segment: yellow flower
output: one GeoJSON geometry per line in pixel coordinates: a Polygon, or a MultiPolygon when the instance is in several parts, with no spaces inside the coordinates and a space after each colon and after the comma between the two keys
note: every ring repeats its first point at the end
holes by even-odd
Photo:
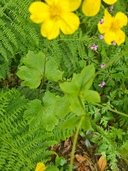
{"type": "MultiPolygon", "coordinates": [[[[99,12],[101,4],[101,0],[84,0],[83,4],[82,5],[82,9],[83,13],[87,16],[93,16],[97,14],[99,12]]],[[[110,5],[114,4],[117,0],[103,0],[104,2],[110,5]]]]}
{"type": "Polygon", "coordinates": [[[46,170],[46,168],[44,164],[40,162],[38,163],[37,164],[35,171],[42,171],[46,170]]]}
{"type": "Polygon", "coordinates": [[[116,17],[112,17],[107,10],[105,10],[104,15],[103,22],[100,23],[99,21],[98,25],[98,29],[100,33],[104,34],[104,40],[105,40],[107,44],[111,45],[111,44],[113,41],[117,43],[117,45],[119,45],[125,41],[125,34],[121,29],[122,27],[127,25],[128,21],[128,20],[127,16],[123,13],[122,12],[118,12],[115,16],[116,17]]]}
{"type": "Polygon", "coordinates": [[[30,19],[34,22],[38,24],[38,23],[42,23],[41,29],[41,33],[42,35],[50,40],[55,38],[59,35],[60,31],[60,30],[65,34],[73,34],[78,28],[80,23],[79,18],[76,14],[72,13],[80,6],[81,2],[81,0],[45,0],[46,3],[38,1],[32,3],[29,8],[29,12],[31,13],[30,19]]]}

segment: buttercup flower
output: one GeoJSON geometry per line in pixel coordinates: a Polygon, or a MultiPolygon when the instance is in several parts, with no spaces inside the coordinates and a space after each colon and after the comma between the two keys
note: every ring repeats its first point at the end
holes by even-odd
{"type": "Polygon", "coordinates": [[[65,34],[73,34],[78,28],[80,23],[79,18],[76,14],[72,13],[80,6],[81,2],[81,0],[45,0],[46,3],[38,1],[32,3],[29,8],[29,12],[31,13],[30,19],[34,22],[38,24],[38,23],[42,23],[41,30],[41,32],[42,36],[43,36],[49,39],[49,40],[54,39],[59,35],[60,31],[60,30],[65,34]]]}
{"type": "Polygon", "coordinates": [[[110,44],[111,46],[112,42],[116,42],[117,45],[119,45],[125,41],[125,34],[121,29],[122,27],[127,25],[128,20],[126,15],[124,13],[120,12],[119,12],[114,16],[116,17],[111,16],[107,10],[105,10],[104,15],[104,22],[102,24],[98,23],[98,29],[101,34],[104,34],[104,39],[109,46],[110,44]]]}
{"type": "Polygon", "coordinates": [[[46,169],[45,165],[41,162],[37,163],[37,165],[35,171],[45,171],[46,169]]]}
{"type": "MultiPolygon", "coordinates": [[[[101,0],[84,0],[83,4],[82,5],[82,9],[83,13],[87,16],[93,16],[97,14],[99,12],[101,4],[101,0]]],[[[114,4],[117,0],[103,0],[104,2],[110,5],[114,4]]]]}

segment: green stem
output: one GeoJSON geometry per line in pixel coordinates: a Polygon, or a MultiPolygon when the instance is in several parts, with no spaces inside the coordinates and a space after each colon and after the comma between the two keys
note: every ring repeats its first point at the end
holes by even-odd
{"type": "MultiPolygon", "coordinates": [[[[70,166],[69,171],[72,171],[72,167],[73,163],[75,150],[78,136],[81,125],[83,120],[85,116],[84,116],[82,117],[81,118],[81,119],[77,128],[77,129],[74,140],[71,154],[70,166]]],[[[100,71],[96,72],[94,76],[87,81],[89,81],[94,78],[103,71],[103,70],[104,69],[112,64],[114,62],[120,58],[121,57],[125,55],[128,51],[127,49],[126,51],[125,51],[112,59],[107,63],[106,67],[103,67],[105,68],[98,70],[100,71]]],[[[111,142],[112,141],[108,139],[104,133],[95,123],[90,120],[90,121],[92,124],[93,125],[94,125],[101,134],[105,137],[109,144],[111,144],[116,150],[117,148],[117,146],[111,142]]],[[[118,114],[123,115],[121,116],[126,116],[128,117],[127,115],[121,112],[116,111],[112,109],[108,109],[110,108],[107,109],[118,114]]],[[[80,97],[78,96],[79,101],[81,106],[85,113],[86,116],[86,112],[80,97]]],[[[100,107],[104,107],[105,106],[99,105],[100,107]]],[[[98,106],[97,102],[96,104],[95,102],[94,104],[98,106]]],[[[85,84],[86,85],[88,82],[85,84]]]]}
{"type": "Polygon", "coordinates": [[[72,171],[72,167],[73,163],[75,150],[77,142],[79,132],[84,118],[86,116],[86,112],[84,106],[80,97],[79,95],[78,98],[78,99],[81,106],[83,110],[85,115],[81,117],[81,118],[77,127],[76,133],[74,138],[72,150],[71,155],[70,166],[69,171],[72,171]]]}
{"type": "Polygon", "coordinates": [[[46,45],[46,49],[44,53],[45,57],[44,55],[44,67],[43,65],[44,68],[43,75],[39,89],[38,95],[38,99],[40,96],[40,92],[43,86],[45,81],[45,77],[46,65],[46,54],[48,49],[49,43],[47,40],[46,45]]]}
{"type": "Polygon", "coordinates": [[[45,70],[46,66],[45,68],[46,64],[46,56],[44,59],[44,70],[43,75],[39,89],[38,94],[38,98],[39,100],[41,90],[44,84],[45,78],[45,70]]]}
{"type": "Polygon", "coordinates": [[[83,118],[82,116],[78,125],[74,139],[73,144],[71,155],[70,166],[69,171],[72,171],[73,162],[74,158],[75,149],[76,147],[78,136],[81,126],[83,120],[85,116],[83,116],[83,118]]]}
{"type": "Polygon", "coordinates": [[[97,106],[102,108],[106,108],[108,110],[123,116],[128,117],[128,114],[123,113],[110,108],[109,108],[97,103],[91,103],[97,106]]]}
{"type": "Polygon", "coordinates": [[[33,169],[35,167],[30,163],[32,162],[28,161],[28,159],[23,156],[15,147],[12,146],[14,145],[12,145],[4,139],[1,137],[0,138],[3,142],[4,140],[4,143],[8,144],[11,148],[23,158],[33,169]]]}

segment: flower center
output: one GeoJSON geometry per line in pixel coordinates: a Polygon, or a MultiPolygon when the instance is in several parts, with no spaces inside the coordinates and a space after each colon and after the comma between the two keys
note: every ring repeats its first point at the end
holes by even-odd
{"type": "Polygon", "coordinates": [[[52,18],[54,18],[59,19],[59,18],[61,14],[62,9],[61,8],[58,4],[53,4],[50,8],[51,19],[52,18]]]}
{"type": "Polygon", "coordinates": [[[112,25],[111,29],[114,31],[118,30],[119,28],[120,30],[120,25],[119,20],[115,20],[112,25]]]}

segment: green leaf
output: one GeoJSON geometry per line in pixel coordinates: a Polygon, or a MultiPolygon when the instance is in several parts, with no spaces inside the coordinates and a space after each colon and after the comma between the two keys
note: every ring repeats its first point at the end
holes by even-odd
{"type": "Polygon", "coordinates": [[[62,74],[64,73],[59,70],[58,69],[57,63],[56,63],[54,59],[52,59],[46,62],[46,69],[45,73],[47,78],[52,81],[57,81],[62,79],[62,74]]]}
{"type": "Polygon", "coordinates": [[[82,104],[84,107],[83,100],[83,99],[89,101],[94,102],[98,102],[100,101],[100,97],[97,92],[89,90],[87,90],[91,87],[93,80],[95,72],[95,70],[94,65],[90,65],[88,66],[87,66],[82,70],[80,74],[74,74],[71,82],[67,82],[61,83],[59,85],[62,91],[68,96],[70,104],[71,111],[78,115],[84,115],[85,113],[84,108],[83,110],[82,104]]]}
{"type": "Polygon", "coordinates": [[[81,92],[81,97],[82,95],[83,99],[89,102],[100,102],[100,96],[98,92],[91,90],[85,90],[81,92]]]}
{"type": "Polygon", "coordinates": [[[82,116],[80,116],[72,115],[70,118],[66,119],[66,120],[62,125],[61,123],[60,129],[71,129],[77,127],[77,126],[80,121],[82,116]]]}
{"type": "Polygon", "coordinates": [[[52,165],[52,166],[49,165],[46,169],[45,171],[59,171],[59,169],[55,166],[52,165]]]}
{"type": "Polygon", "coordinates": [[[28,103],[28,107],[26,111],[24,113],[24,118],[27,119],[30,127],[30,129],[34,127],[37,127],[42,124],[43,116],[43,107],[40,100],[36,99],[34,100],[33,100],[28,103]]]}
{"type": "Polygon", "coordinates": [[[59,85],[62,91],[67,94],[78,94],[79,89],[78,88],[74,83],[70,82],[66,82],[62,83],[59,83],[59,85]]]}
{"type": "Polygon", "coordinates": [[[64,166],[67,162],[67,160],[63,157],[56,156],[55,163],[57,167],[62,166],[64,166]]]}
{"type": "Polygon", "coordinates": [[[74,95],[69,95],[68,98],[69,96],[70,106],[71,111],[79,116],[80,115],[85,115],[85,112],[81,105],[85,105],[83,103],[83,102],[82,100],[80,104],[80,102],[78,96],[77,96],[73,94],[74,95]],[[82,103],[83,104],[81,104],[81,103],[82,103]]]}
{"type": "Polygon", "coordinates": [[[62,118],[66,116],[70,111],[69,101],[67,97],[68,96],[63,96],[65,97],[58,97],[57,101],[56,102],[55,108],[54,109],[54,113],[56,113],[56,115],[60,118],[62,118]]]}
{"type": "Polygon", "coordinates": [[[44,68],[45,70],[45,77],[50,80],[53,81],[57,81],[62,79],[62,76],[63,72],[59,71],[56,62],[52,59],[48,60],[45,64],[45,55],[41,52],[40,52],[36,54],[34,52],[30,51],[29,51],[25,58],[23,60],[24,66],[19,67],[19,69],[17,73],[17,76],[23,80],[25,80],[22,83],[23,86],[28,86],[33,89],[38,87],[39,86],[44,75],[44,68]],[[46,67],[45,65],[46,63],[46,67]]]}
{"type": "Polygon", "coordinates": [[[32,69],[34,69],[38,71],[40,72],[38,73],[42,74],[44,71],[44,66],[45,56],[42,52],[38,52],[36,55],[33,51],[29,51],[27,55],[26,54],[26,58],[23,59],[23,63],[28,67],[32,69]]]}
{"type": "Polygon", "coordinates": [[[94,73],[95,75],[95,70],[94,65],[91,65],[87,66],[82,70],[80,74],[74,74],[71,82],[67,82],[61,83],[59,85],[63,92],[69,94],[73,94],[78,95],[79,92],[85,89],[89,89],[91,86],[93,81],[94,73]]]}
{"type": "Polygon", "coordinates": [[[54,111],[55,105],[56,107],[56,102],[58,98],[55,95],[55,94],[48,92],[46,92],[43,98],[43,103],[44,105],[40,104],[42,103],[41,101],[37,99],[33,100],[28,103],[28,107],[24,114],[24,117],[27,119],[30,126],[30,130],[31,129],[34,127],[43,127],[47,130],[50,131],[54,129],[55,125],[59,124],[58,123],[58,120],[56,116],[56,113],[54,111]]]}
{"type": "Polygon", "coordinates": [[[80,90],[85,89],[89,89],[91,87],[94,77],[93,79],[95,72],[95,70],[94,65],[89,65],[87,66],[82,70],[80,74],[74,74],[73,76],[72,83],[74,83],[79,89],[80,90]]]}
{"type": "Polygon", "coordinates": [[[91,124],[87,116],[85,116],[82,122],[81,128],[85,131],[90,130],[92,129],[91,124]]]}
{"type": "Polygon", "coordinates": [[[22,82],[22,86],[28,86],[32,89],[37,88],[40,84],[42,76],[37,70],[28,68],[27,66],[21,66],[19,69],[18,73],[17,71],[17,76],[23,80],[25,81],[22,82]]]}
{"type": "Polygon", "coordinates": [[[81,129],[85,130],[83,131],[90,130],[92,129],[91,124],[88,118],[86,117],[88,116],[81,115],[79,116],[73,115],[65,121],[60,127],[60,129],[71,129],[77,127],[82,117],[81,129]]]}
{"type": "Polygon", "coordinates": [[[28,86],[32,89],[36,88],[40,85],[41,81],[42,77],[43,79],[44,63],[45,57],[43,53],[40,52],[36,54],[34,52],[30,51],[29,51],[25,58],[23,59],[23,63],[26,65],[24,66],[19,67],[19,69],[17,73],[17,76],[23,80],[25,80],[22,83],[23,86],[28,86]]]}

